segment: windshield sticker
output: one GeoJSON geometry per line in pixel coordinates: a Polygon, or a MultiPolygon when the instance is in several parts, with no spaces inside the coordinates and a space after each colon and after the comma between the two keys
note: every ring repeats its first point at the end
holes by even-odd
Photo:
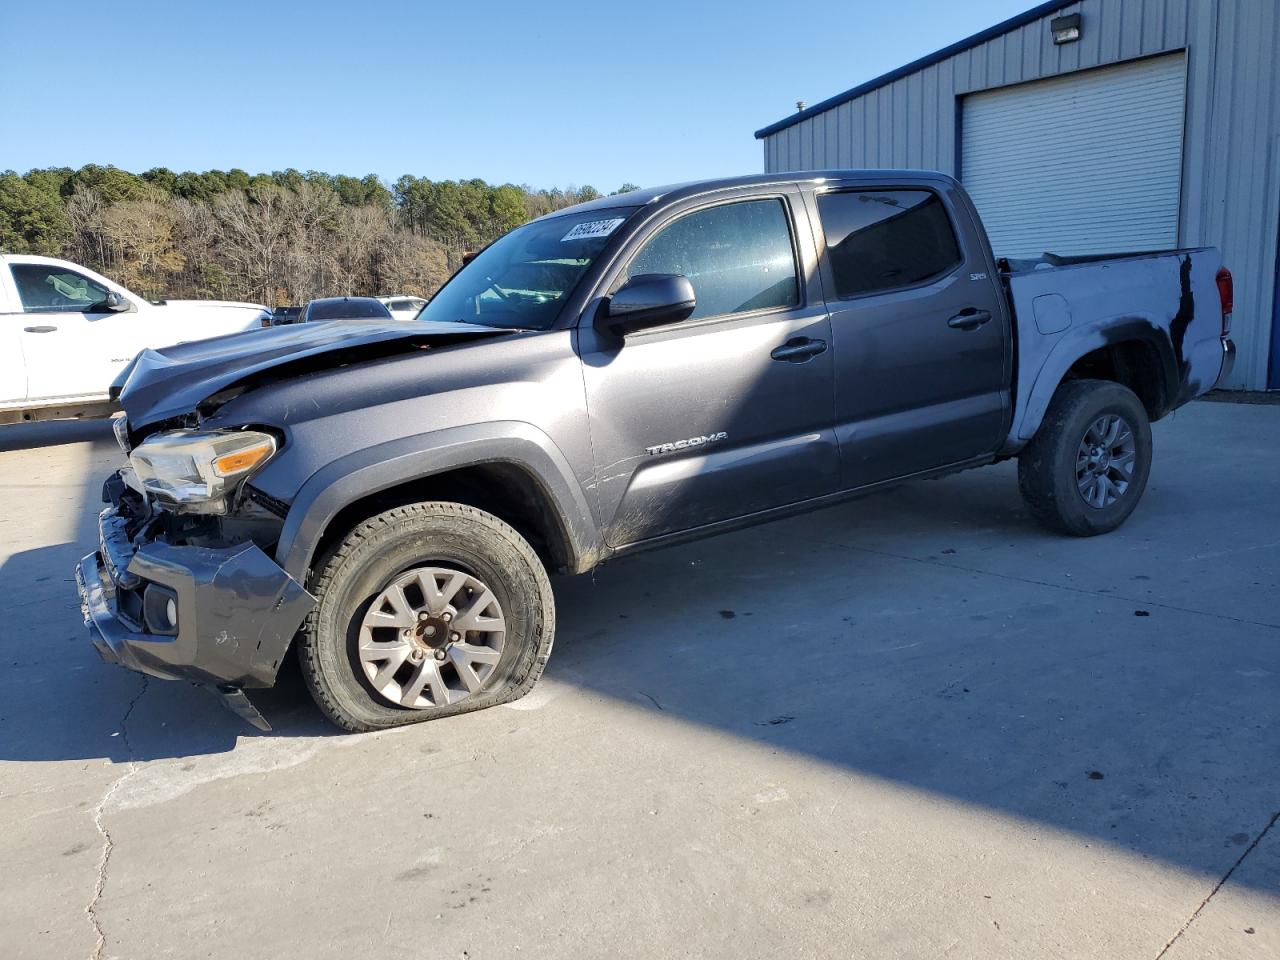
{"type": "Polygon", "coordinates": [[[612,219],[584,222],[575,226],[562,238],[561,242],[594,238],[605,237],[612,233],[617,227],[623,223],[625,218],[614,218],[612,219]]]}

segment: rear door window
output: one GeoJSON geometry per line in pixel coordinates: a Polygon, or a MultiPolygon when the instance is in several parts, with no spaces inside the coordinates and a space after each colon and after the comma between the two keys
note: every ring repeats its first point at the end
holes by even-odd
{"type": "Polygon", "coordinates": [[[689,213],[662,227],[632,260],[627,272],[628,278],[645,274],[681,274],[689,279],[695,291],[696,307],[690,318],[694,319],[797,306],[799,299],[796,264],[787,213],[782,201],[772,198],[723,204],[689,213]]]}
{"type": "Polygon", "coordinates": [[[955,233],[941,197],[929,190],[853,191],[829,192],[818,196],[818,208],[826,240],[827,253],[838,297],[843,299],[910,286],[936,278],[954,269],[963,259],[955,233]]]}

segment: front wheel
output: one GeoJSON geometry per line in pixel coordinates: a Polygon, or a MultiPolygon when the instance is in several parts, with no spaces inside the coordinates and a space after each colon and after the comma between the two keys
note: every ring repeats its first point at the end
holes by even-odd
{"type": "Polygon", "coordinates": [[[546,571],[527,541],[501,519],[466,505],[432,501],[392,509],[358,525],[320,565],[311,587],[320,602],[305,623],[297,648],[304,676],[316,703],[334,723],[350,731],[367,731],[466,712],[517,699],[533,686],[548,660],[554,636],[554,602],[546,571]]]}
{"type": "Polygon", "coordinates": [[[1152,448],[1149,418],[1137,395],[1118,383],[1098,380],[1071,380],[1060,385],[1035,436],[1019,456],[1018,474],[1022,496],[1039,522],[1055,532],[1078,536],[1091,536],[1112,531],[1127,519],[1144,491],[1150,471],[1152,448]]]}

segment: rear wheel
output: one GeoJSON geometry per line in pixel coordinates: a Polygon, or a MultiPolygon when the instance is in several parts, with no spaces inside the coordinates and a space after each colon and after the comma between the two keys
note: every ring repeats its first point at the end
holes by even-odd
{"type": "Polygon", "coordinates": [[[1112,531],[1127,519],[1141,497],[1149,475],[1152,449],[1149,421],[1144,406],[1134,393],[1118,383],[1098,380],[1071,380],[1058,387],[1037,434],[1019,456],[1019,479],[1022,495],[1036,518],[1050,530],[1076,536],[1090,536],[1112,531]]]}
{"type": "Polygon", "coordinates": [[[298,653],[306,682],[320,708],[338,725],[351,731],[366,731],[468,712],[519,698],[535,684],[549,656],[554,636],[554,603],[546,571],[528,543],[511,527],[488,513],[458,503],[432,502],[397,508],[371,518],[354,529],[320,566],[312,586],[320,603],[305,622],[298,653]]]}

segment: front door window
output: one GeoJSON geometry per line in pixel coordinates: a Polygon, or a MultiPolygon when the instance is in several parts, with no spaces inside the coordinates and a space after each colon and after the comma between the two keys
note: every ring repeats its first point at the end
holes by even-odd
{"type": "Polygon", "coordinates": [[[696,306],[690,320],[796,306],[800,302],[796,266],[787,215],[780,199],[762,199],[725,204],[699,210],[675,220],[652,237],[627,268],[628,278],[644,274],[680,274],[691,280],[696,296],[696,306]]]}
{"type": "Polygon", "coordinates": [[[58,265],[26,264],[15,264],[10,267],[25,313],[41,313],[92,312],[96,309],[102,309],[108,293],[107,288],[79,273],[58,265]]]}

